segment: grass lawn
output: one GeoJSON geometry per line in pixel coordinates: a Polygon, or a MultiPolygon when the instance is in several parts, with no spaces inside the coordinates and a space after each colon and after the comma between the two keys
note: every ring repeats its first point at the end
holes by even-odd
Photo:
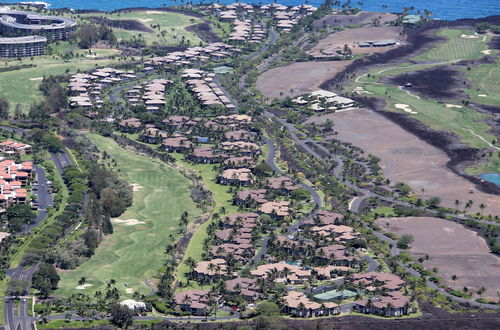
{"type": "MultiPolygon", "coordinates": [[[[231,203],[232,195],[227,192],[228,186],[219,185],[215,182],[216,174],[212,164],[204,164],[194,165],[183,160],[183,155],[179,154],[173,154],[179,164],[196,171],[201,176],[203,181],[212,193],[212,196],[216,203],[215,213],[219,211],[222,206],[226,209],[226,214],[236,213],[238,210],[236,206],[231,203]]],[[[189,273],[189,269],[184,262],[189,256],[200,262],[203,249],[203,242],[206,237],[206,230],[210,222],[209,220],[199,227],[192,237],[185,252],[182,262],[179,265],[177,271],[177,279],[184,282],[188,281],[184,273],[189,273]]]]}
{"type": "Polygon", "coordinates": [[[60,75],[67,72],[74,73],[80,70],[87,70],[97,66],[105,66],[115,62],[107,57],[113,54],[117,54],[117,50],[92,50],[99,57],[95,58],[82,57],[65,60],[57,56],[49,56],[37,57],[32,60],[28,58],[23,59],[22,62],[15,60],[6,60],[1,67],[13,66],[27,64],[32,64],[37,66],[4,72],[0,72],[0,95],[8,99],[11,104],[11,112],[17,103],[21,104],[25,112],[29,111],[29,106],[34,102],[42,100],[42,95],[38,88],[43,77],[50,75],[60,75]]]}
{"type": "Polygon", "coordinates": [[[373,210],[372,213],[376,213],[385,217],[391,217],[395,216],[394,209],[394,208],[387,206],[381,206],[383,207],[379,207],[373,210]]]}
{"type": "Polygon", "coordinates": [[[201,20],[197,18],[178,13],[167,12],[148,10],[142,10],[140,11],[124,12],[108,14],[97,14],[95,13],[78,15],[82,17],[91,16],[102,16],[114,20],[134,20],[155,31],[153,32],[144,32],[113,28],[114,32],[118,40],[130,40],[134,38],[143,37],[148,46],[155,44],[162,45],[178,45],[183,39],[187,42],[189,41],[191,45],[198,45],[201,41],[196,34],[190,32],[185,29],[186,27],[200,22],[201,20]]]}
{"type": "Polygon", "coordinates": [[[437,32],[438,36],[446,38],[447,42],[438,43],[436,47],[416,57],[415,60],[423,61],[434,60],[456,60],[461,59],[461,60],[478,58],[482,56],[481,51],[488,49],[487,44],[491,38],[490,36],[482,35],[475,35],[473,30],[447,29],[442,29],[437,32]]]}
{"type": "Polygon", "coordinates": [[[7,287],[8,279],[6,278],[0,282],[0,324],[5,324],[4,308],[5,302],[4,296],[7,294],[7,287]]]}
{"type": "Polygon", "coordinates": [[[211,24],[213,30],[219,37],[223,38],[228,37],[231,33],[232,32],[232,28],[231,23],[227,22],[223,22],[219,20],[216,16],[209,16],[208,20],[211,24]]]}
{"type": "Polygon", "coordinates": [[[38,323],[37,326],[38,329],[47,329],[70,328],[89,328],[99,326],[103,326],[110,325],[110,322],[105,319],[104,320],[88,321],[84,321],[82,322],[78,321],[56,320],[51,321],[45,324],[41,323],[38,323]]]}
{"type": "Polygon", "coordinates": [[[470,97],[473,102],[497,106],[500,106],[500,65],[496,64],[482,64],[472,68],[472,70],[466,72],[465,76],[467,80],[472,82],[472,87],[469,89],[465,89],[465,91],[470,97]]]}
{"type": "Polygon", "coordinates": [[[123,293],[130,297],[133,290],[147,294],[149,290],[143,281],[153,278],[162,265],[164,248],[171,240],[167,237],[171,234],[177,237],[178,220],[183,212],[187,211],[190,215],[195,216],[199,214],[199,210],[190,197],[190,181],[179,172],[163,163],[136,154],[122,148],[112,140],[92,133],[90,138],[100,150],[105,151],[116,160],[121,174],[136,186],[133,204],[119,219],[126,220],[136,219],[139,223],[135,225],[130,225],[126,223],[114,223],[114,233],[106,238],[99,246],[94,256],[74,270],[61,273],[61,281],[57,293],[66,296],[79,291],[75,289],[78,278],[86,277],[91,285],[85,291],[91,291],[102,290],[107,280],[116,279],[117,287],[123,293]]]}

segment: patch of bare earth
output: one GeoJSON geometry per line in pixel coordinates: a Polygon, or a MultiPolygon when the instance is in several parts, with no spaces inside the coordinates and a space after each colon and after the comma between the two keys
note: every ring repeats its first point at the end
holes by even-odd
{"type": "Polygon", "coordinates": [[[353,62],[349,60],[347,61],[320,61],[298,62],[268,70],[258,77],[256,84],[257,89],[265,96],[271,99],[277,98],[282,99],[288,96],[292,97],[315,91],[319,89],[319,85],[325,81],[332,78],[338,73],[342,71],[345,67],[353,62]]]}
{"type": "Polygon", "coordinates": [[[382,159],[380,164],[383,169],[384,175],[394,183],[401,182],[407,183],[417,195],[423,198],[437,197],[441,198],[443,206],[455,208],[455,199],[461,202],[459,207],[462,211],[465,204],[468,200],[473,200],[473,206],[466,212],[478,212],[480,203],[487,205],[482,214],[500,215],[500,196],[483,193],[475,189],[474,185],[462,177],[456,174],[447,167],[448,157],[444,152],[421,140],[376,112],[366,109],[329,114],[312,118],[308,121],[320,123],[329,119],[333,121],[335,130],[339,134],[328,138],[332,138],[350,143],[363,149],[368,154],[372,154],[382,159]],[[471,188],[474,193],[468,193],[471,188]]]}
{"type": "MultiPolygon", "coordinates": [[[[486,290],[482,297],[492,301],[499,301],[496,293],[500,291],[500,258],[490,253],[488,246],[484,239],[477,235],[474,231],[467,229],[461,225],[451,221],[430,217],[409,217],[407,218],[382,218],[377,220],[377,224],[382,227],[384,231],[390,231],[400,236],[406,233],[413,235],[414,241],[408,251],[411,255],[418,257],[428,255],[430,258],[424,262],[424,266],[429,270],[437,267],[439,276],[443,278],[444,284],[460,292],[465,287],[475,292],[483,286],[486,290]],[[453,275],[457,276],[456,280],[452,279],[453,275]]],[[[474,293],[475,298],[480,297],[474,293]]]]}
{"type": "Polygon", "coordinates": [[[399,45],[380,47],[360,47],[359,44],[369,41],[378,41],[388,39],[392,39],[397,40],[401,43],[406,40],[406,35],[402,33],[404,31],[403,27],[368,27],[362,28],[349,29],[338,32],[334,32],[323,39],[307,53],[313,56],[319,56],[333,54],[337,51],[342,51],[347,44],[354,54],[364,54],[381,53],[397,47],[399,45]]]}
{"type": "Polygon", "coordinates": [[[373,19],[377,19],[381,25],[382,24],[393,21],[397,19],[397,15],[389,13],[385,13],[367,12],[362,11],[355,15],[329,15],[315,22],[316,27],[323,28],[321,27],[336,26],[343,26],[365,24],[369,24],[373,23],[373,19]]]}

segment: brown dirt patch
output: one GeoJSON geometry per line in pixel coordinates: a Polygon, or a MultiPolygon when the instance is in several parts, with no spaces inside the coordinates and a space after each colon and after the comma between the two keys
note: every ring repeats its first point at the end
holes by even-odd
{"type": "Polygon", "coordinates": [[[336,26],[343,26],[363,24],[371,24],[376,17],[380,22],[382,24],[393,21],[397,19],[397,15],[389,13],[363,12],[363,11],[355,15],[330,15],[323,18],[315,22],[316,27],[323,28],[321,27],[336,26]]]}
{"type": "Polygon", "coordinates": [[[257,89],[265,96],[271,99],[275,98],[282,99],[288,96],[293,97],[318,90],[320,84],[336,75],[337,73],[342,71],[345,67],[352,63],[352,61],[310,61],[308,62],[297,62],[285,66],[274,68],[265,72],[258,77],[256,84],[257,89]]]}
{"type": "Polygon", "coordinates": [[[483,297],[489,300],[497,301],[498,297],[495,292],[500,291],[500,258],[490,253],[487,243],[475,232],[465,228],[461,225],[451,221],[430,217],[409,217],[407,218],[382,218],[376,221],[382,228],[400,235],[407,233],[414,235],[414,240],[409,251],[411,255],[419,257],[429,255],[430,259],[424,262],[424,266],[430,270],[437,267],[439,276],[443,278],[445,285],[459,291],[466,287],[475,291],[484,286],[486,291],[483,297]],[[458,276],[457,280],[450,279],[454,275],[458,276]],[[385,227],[388,222],[390,227],[385,227]]]}
{"type": "Polygon", "coordinates": [[[441,198],[443,206],[455,208],[455,200],[461,201],[461,209],[470,198],[474,203],[472,207],[468,212],[479,212],[479,206],[482,202],[487,206],[483,212],[485,214],[500,215],[500,196],[483,193],[475,189],[474,185],[448,168],[447,164],[450,159],[443,151],[427,143],[376,112],[365,109],[351,111],[325,115],[309,119],[315,122],[323,122],[330,118],[334,123],[334,130],[338,132],[333,138],[350,143],[361,148],[368,154],[376,155],[382,159],[381,164],[385,177],[389,178],[393,183],[404,182],[411,186],[414,192],[421,197],[426,198],[437,196],[441,198]],[[472,187],[474,194],[468,193],[472,187]]]}
{"type": "Polygon", "coordinates": [[[399,40],[402,44],[406,39],[403,27],[369,27],[365,28],[358,28],[345,30],[338,32],[332,33],[322,40],[307,53],[313,56],[321,56],[333,54],[338,50],[342,50],[346,44],[350,47],[354,54],[364,54],[381,53],[398,47],[398,45],[383,47],[367,47],[365,48],[359,47],[359,44],[368,41],[377,41],[387,39],[392,39],[399,40]]]}

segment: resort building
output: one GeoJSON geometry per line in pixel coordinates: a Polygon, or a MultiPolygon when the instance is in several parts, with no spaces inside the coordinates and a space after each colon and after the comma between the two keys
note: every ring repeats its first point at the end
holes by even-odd
{"type": "Polygon", "coordinates": [[[35,36],[39,36],[47,38],[48,41],[66,40],[71,39],[75,33],[77,24],[76,20],[63,17],[40,15],[32,12],[24,11],[11,10],[7,8],[0,8],[0,31],[3,36],[10,37],[35,36]]]}
{"type": "Polygon", "coordinates": [[[0,57],[12,58],[25,57],[41,56],[45,54],[45,46],[48,40],[44,37],[38,36],[26,36],[24,37],[0,38],[0,57]]]}

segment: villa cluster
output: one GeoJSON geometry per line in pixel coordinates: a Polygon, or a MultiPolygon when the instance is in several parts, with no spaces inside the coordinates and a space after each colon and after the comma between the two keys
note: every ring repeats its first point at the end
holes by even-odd
{"type": "Polygon", "coordinates": [[[7,207],[14,204],[27,204],[27,191],[25,188],[32,176],[33,172],[33,163],[29,161],[18,163],[12,160],[0,160],[0,212],[4,212],[7,207]]]}
{"type": "MultiPolygon", "coordinates": [[[[270,17],[274,26],[282,32],[287,33],[298,23],[300,19],[315,12],[318,8],[308,5],[300,5],[291,7],[278,4],[269,4],[261,6],[255,6],[243,3],[234,3],[229,5],[212,4],[207,6],[207,10],[218,15],[219,19],[222,21],[232,22],[233,26],[233,32],[229,40],[238,42],[248,40],[247,36],[253,34],[260,35],[261,26],[258,24],[254,24],[256,15],[266,17],[270,17]],[[242,27],[242,22],[246,22],[245,26],[242,27]]],[[[251,40],[254,40],[252,36],[251,40]]]]}

